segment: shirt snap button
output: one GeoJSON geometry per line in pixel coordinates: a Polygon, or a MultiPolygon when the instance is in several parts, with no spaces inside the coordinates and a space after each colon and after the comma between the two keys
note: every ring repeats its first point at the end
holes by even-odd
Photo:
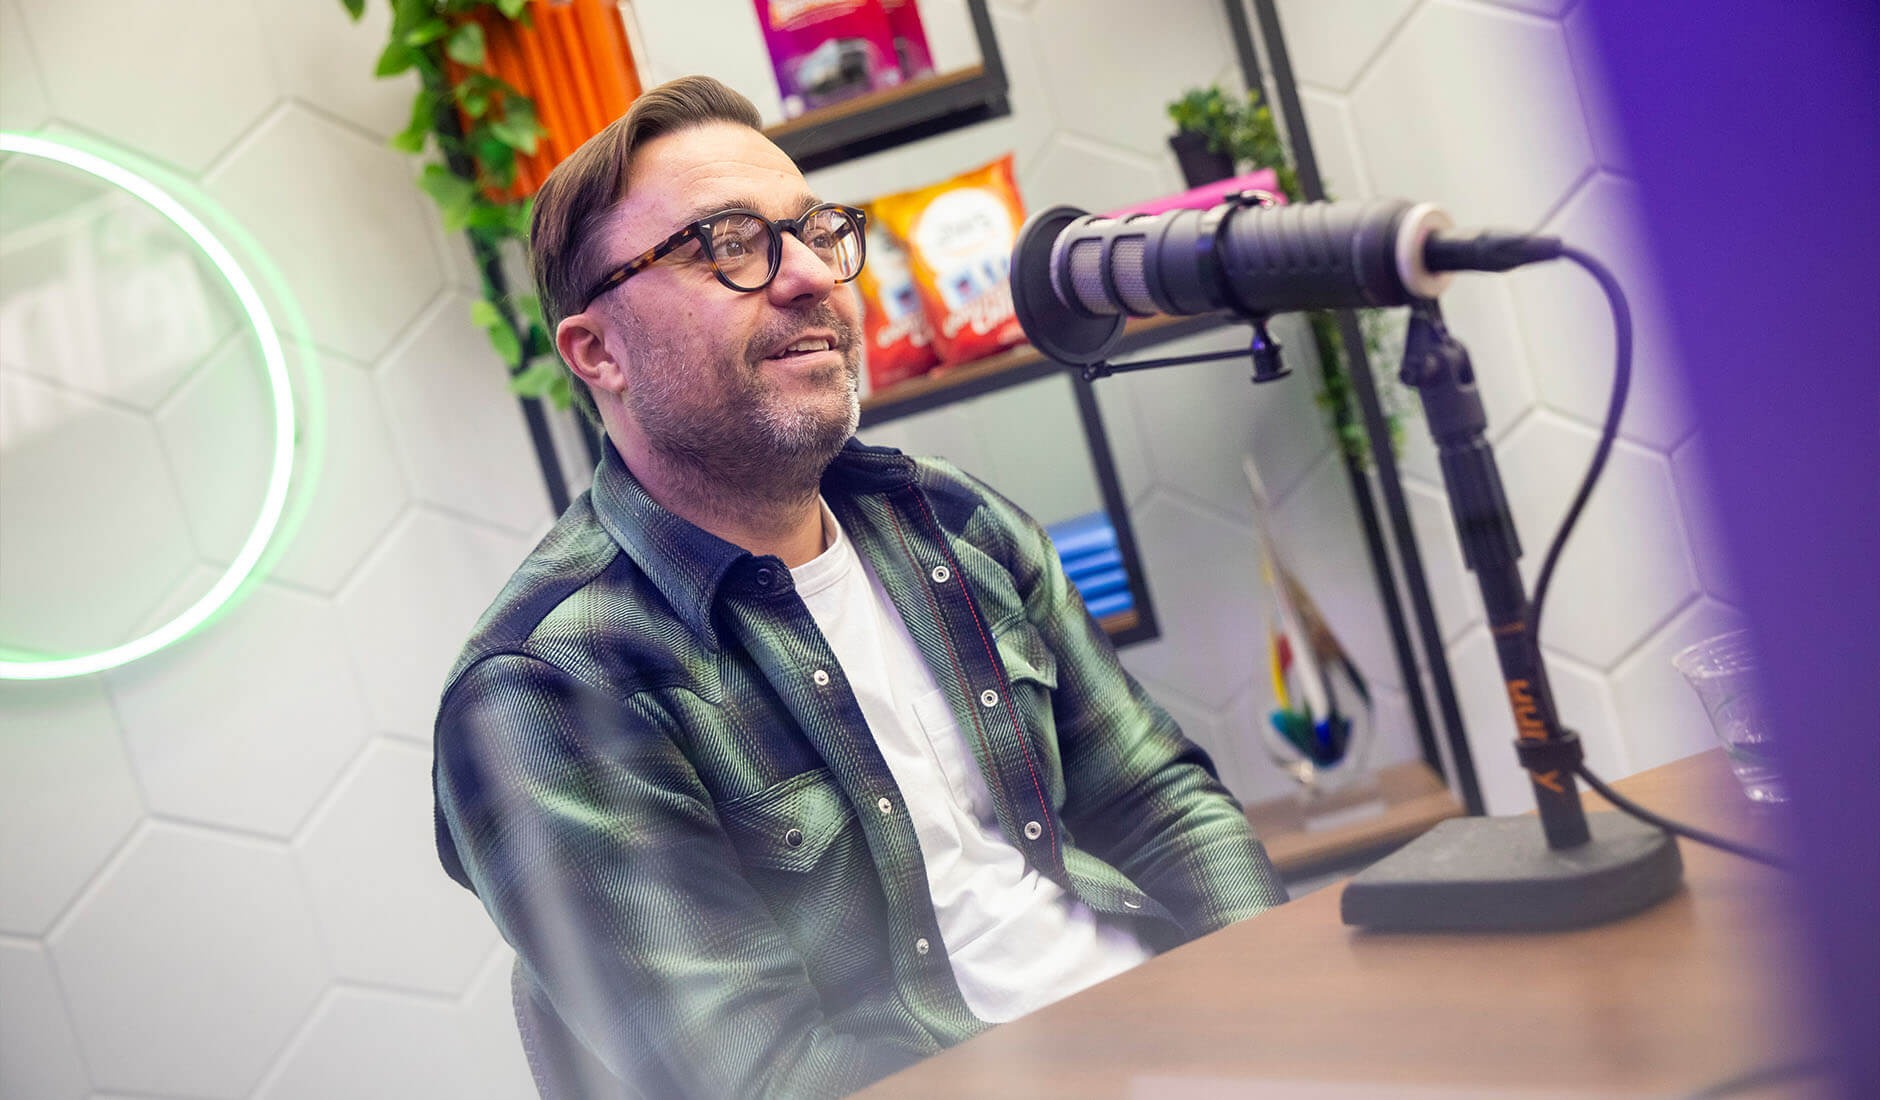
{"type": "Polygon", "coordinates": [[[821,669],[817,669],[812,673],[812,678],[815,684],[819,686],[826,686],[830,681],[830,677],[826,670],[821,669]]]}
{"type": "Polygon", "coordinates": [[[915,945],[915,949],[918,955],[924,956],[928,954],[930,950],[930,943],[925,937],[916,939],[915,945]]]}
{"type": "Polygon", "coordinates": [[[1026,823],[1023,828],[1024,834],[1028,839],[1035,840],[1039,838],[1042,834],[1042,825],[1037,821],[1033,820],[1026,823]]]}
{"type": "Polygon", "coordinates": [[[931,575],[933,581],[937,583],[946,583],[950,578],[951,574],[949,569],[944,565],[940,565],[933,568],[931,575]]]}
{"type": "Polygon", "coordinates": [[[992,708],[997,706],[999,699],[997,692],[989,689],[982,692],[979,698],[983,706],[987,708],[992,708]]]}
{"type": "Polygon", "coordinates": [[[792,828],[786,832],[784,837],[785,843],[791,847],[800,847],[804,841],[804,837],[800,829],[792,828]]]}
{"type": "Polygon", "coordinates": [[[1142,904],[1136,900],[1124,899],[1123,904],[1127,909],[1138,910],[1142,909],[1142,904]]]}
{"type": "Polygon", "coordinates": [[[878,799],[877,806],[880,813],[884,815],[890,815],[893,811],[893,803],[886,797],[882,797],[878,799]]]}

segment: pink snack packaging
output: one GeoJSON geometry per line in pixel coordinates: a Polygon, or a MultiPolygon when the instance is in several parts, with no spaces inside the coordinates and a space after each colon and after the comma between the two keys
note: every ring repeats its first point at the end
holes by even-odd
{"type": "Polygon", "coordinates": [[[909,81],[933,74],[931,55],[918,9],[917,0],[880,0],[888,21],[897,58],[904,79],[909,81]]]}
{"type": "Polygon", "coordinates": [[[787,118],[901,82],[902,74],[888,20],[880,0],[753,0],[765,37],[787,118]]]}

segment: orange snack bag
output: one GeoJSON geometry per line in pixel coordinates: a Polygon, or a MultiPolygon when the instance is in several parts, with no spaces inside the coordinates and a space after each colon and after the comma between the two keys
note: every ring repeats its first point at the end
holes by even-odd
{"type": "Polygon", "coordinates": [[[933,332],[909,267],[908,257],[899,240],[881,226],[874,211],[869,211],[866,232],[866,262],[856,281],[865,310],[866,361],[870,389],[878,390],[926,372],[939,362],[933,343],[933,332]]]}
{"type": "Polygon", "coordinates": [[[943,365],[981,358],[1025,340],[1014,313],[1009,282],[1010,255],[1025,214],[1014,177],[1012,155],[1008,154],[993,162],[938,184],[877,199],[871,206],[883,224],[906,244],[913,276],[933,328],[935,348],[943,365]]]}

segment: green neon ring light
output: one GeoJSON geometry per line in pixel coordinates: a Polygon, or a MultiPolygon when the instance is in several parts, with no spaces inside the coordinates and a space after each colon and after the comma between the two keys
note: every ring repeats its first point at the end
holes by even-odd
{"type": "Polygon", "coordinates": [[[280,336],[255,286],[223,243],[197,218],[158,185],[121,165],[54,140],[0,131],[0,152],[43,158],[82,171],[118,187],[155,209],[186,235],[211,262],[234,292],[260,344],[273,406],[274,443],[267,486],[258,517],[233,562],[208,591],[180,614],[145,635],[90,655],[22,661],[0,659],[0,679],[39,680],[77,676],[104,671],[145,657],[185,637],[228,602],[257,566],[284,513],[292,473],[295,444],[295,410],[280,336]]]}

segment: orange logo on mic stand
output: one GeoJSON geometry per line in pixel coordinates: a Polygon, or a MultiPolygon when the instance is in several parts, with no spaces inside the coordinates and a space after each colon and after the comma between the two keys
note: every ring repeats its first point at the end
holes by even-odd
{"type": "MultiPolygon", "coordinates": [[[[1507,680],[1507,687],[1520,738],[1524,740],[1544,741],[1549,738],[1546,729],[1540,718],[1539,709],[1530,691],[1530,683],[1523,679],[1507,680]]],[[[1533,782],[1561,794],[1566,793],[1559,782],[1559,772],[1555,770],[1542,773],[1530,772],[1533,782]]]]}

